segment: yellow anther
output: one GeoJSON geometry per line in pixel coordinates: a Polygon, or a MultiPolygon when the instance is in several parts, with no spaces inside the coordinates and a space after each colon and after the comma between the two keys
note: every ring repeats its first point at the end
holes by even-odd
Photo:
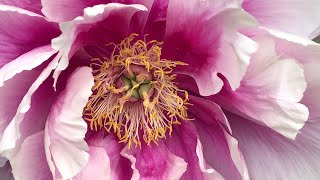
{"type": "Polygon", "coordinates": [[[127,143],[129,148],[134,145],[141,147],[141,137],[149,146],[152,142],[157,144],[159,140],[172,132],[172,125],[179,124],[181,120],[190,120],[187,114],[188,96],[187,92],[179,89],[174,82],[176,75],[172,73],[174,68],[179,65],[188,65],[182,62],[161,59],[161,49],[162,43],[155,40],[147,42],[140,40],[136,40],[138,34],[132,34],[117,45],[113,44],[115,47],[110,58],[103,58],[103,61],[99,58],[92,59],[92,66],[98,67],[94,72],[95,85],[93,88],[93,93],[88,102],[84,110],[84,119],[90,122],[90,129],[95,130],[104,129],[109,132],[115,133],[118,137],[120,142],[127,143]],[[143,67],[143,72],[136,73],[136,70],[133,70],[133,66],[143,67]],[[144,100],[136,101],[130,101],[132,97],[144,100]],[[117,84],[118,80],[122,81],[122,88],[117,84]],[[181,98],[178,94],[184,94],[185,98],[181,98]]]}

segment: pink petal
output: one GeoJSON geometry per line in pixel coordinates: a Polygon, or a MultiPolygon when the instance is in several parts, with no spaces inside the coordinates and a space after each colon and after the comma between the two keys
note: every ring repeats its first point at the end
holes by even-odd
{"type": "MultiPolygon", "coordinates": [[[[17,73],[19,73],[24,70],[31,70],[45,61],[57,51],[47,46],[37,48],[40,46],[50,44],[51,39],[57,35],[58,35],[59,31],[56,25],[48,22],[46,19],[37,14],[25,10],[10,6],[0,5],[0,18],[3,22],[3,33],[1,33],[0,38],[2,42],[2,51],[0,46],[0,53],[4,56],[0,63],[0,66],[6,65],[0,69],[0,78],[1,76],[0,84],[2,87],[4,81],[10,79],[17,73]],[[33,27],[37,25],[37,29],[33,27]]],[[[29,90],[23,88],[20,92],[16,91],[14,95],[9,91],[6,96],[14,106],[7,106],[6,108],[13,108],[4,111],[6,120],[2,121],[0,129],[1,129],[1,134],[5,137],[1,138],[0,147],[0,152],[13,148],[17,139],[20,137],[19,126],[23,118],[25,113],[30,109],[31,97],[33,93],[49,75],[55,64],[53,61],[50,66],[46,68],[37,80],[34,78],[25,80],[30,80],[35,81],[29,89],[29,90]],[[22,94],[26,96],[22,97],[21,98],[22,94]]],[[[14,85],[18,88],[25,86],[21,84],[14,85]]],[[[9,89],[4,88],[4,92],[9,89]]],[[[29,82],[27,85],[30,86],[29,82]]]]}
{"type": "Polygon", "coordinates": [[[251,40],[236,31],[240,28],[255,25],[254,20],[240,9],[236,8],[239,2],[233,1],[226,2],[222,1],[214,2],[195,0],[186,1],[172,0],[169,4],[167,16],[167,26],[164,43],[163,52],[165,58],[182,61],[190,65],[177,69],[177,72],[190,75],[196,80],[201,95],[210,95],[219,92],[223,85],[223,81],[218,76],[219,72],[228,79],[233,89],[238,87],[249,63],[249,55],[256,50],[256,44],[251,40]]]}
{"type": "Polygon", "coordinates": [[[124,146],[123,144],[117,142],[119,141],[117,137],[113,134],[109,134],[108,136],[104,138],[103,134],[99,134],[98,136],[93,137],[89,137],[88,141],[89,145],[104,148],[107,153],[110,160],[110,167],[111,171],[110,178],[113,180],[120,180],[129,179],[132,175],[131,163],[128,159],[122,156],[121,156],[120,152],[123,150],[124,146]]]}
{"type": "Polygon", "coordinates": [[[320,65],[320,60],[319,62],[320,54],[320,45],[312,42],[313,41],[307,42],[302,42],[296,39],[295,40],[291,37],[286,34],[282,34],[282,36],[275,37],[269,34],[265,35],[275,41],[277,50],[280,55],[283,56],[291,57],[295,59],[300,63],[303,64],[305,78],[307,83],[307,88],[301,101],[301,102],[307,106],[310,112],[310,116],[309,119],[320,119],[320,104],[318,103],[320,100],[320,94],[318,93],[320,90],[320,83],[319,79],[318,72],[320,65]]]}
{"type": "Polygon", "coordinates": [[[16,59],[4,65],[0,70],[0,86],[3,86],[4,81],[10,79],[15,75],[23,71],[24,70],[31,70],[49,59],[52,55],[56,53],[57,51],[51,48],[51,45],[46,45],[48,46],[44,46],[37,48],[36,48],[20,56],[16,59]]]}
{"type": "Polygon", "coordinates": [[[304,69],[304,73],[306,80],[307,84],[307,88],[301,101],[305,105],[307,106],[310,112],[310,115],[305,125],[301,130],[301,132],[298,136],[297,139],[302,141],[311,142],[317,147],[320,148],[319,124],[320,122],[320,93],[320,77],[318,72],[320,68],[320,64],[319,60],[320,56],[320,45],[316,44],[312,42],[305,42],[297,41],[291,37],[285,34],[281,34],[284,36],[275,37],[269,34],[264,35],[275,40],[278,53],[282,56],[288,56],[294,58],[303,64],[304,69]]]}
{"type": "Polygon", "coordinates": [[[31,86],[25,94],[22,99],[22,100],[19,105],[16,109],[16,113],[13,118],[8,125],[3,133],[3,136],[0,142],[0,153],[2,153],[9,150],[14,148],[15,146],[16,141],[20,138],[20,130],[19,128],[20,124],[24,118],[26,113],[29,111],[31,104],[31,99],[33,94],[48,77],[52,71],[52,70],[56,68],[57,65],[59,60],[59,56],[58,56],[52,60],[47,67],[43,69],[43,70],[38,77],[34,81],[31,86]]]}
{"type": "Polygon", "coordinates": [[[171,137],[168,137],[164,142],[169,151],[175,155],[182,158],[188,164],[187,169],[187,170],[180,179],[204,179],[203,174],[203,173],[200,168],[199,163],[199,159],[196,152],[197,138],[196,130],[195,129],[192,123],[184,123],[178,126],[173,126],[173,129],[171,137]]]}
{"type": "MultiPolygon", "coordinates": [[[[195,126],[190,122],[186,123],[182,123],[181,125],[173,126],[173,129],[171,137],[169,137],[163,142],[166,146],[170,151],[170,152],[179,157],[183,158],[188,165],[187,170],[180,179],[209,179],[213,177],[216,177],[220,179],[224,179],[223,178],[216,169],[211,168],[207,161],[206,157],[203,154],[201,144],[197,134],[195,126]]],[[[205,147],[212,151],[217,147],[205,147]]]]}
{"type": "Polygon", "coordinates": [[[201,170],[204,174],[204,179],[209,179],[220,180],[224,180],[224,179],[221,175],[221,174],[217,172],[217,171],[213,169],[208,165],[207,165],[203,156],[203,147],[199,139],[198,139],[197,143],[197,147],[196,149],[197,155],[199,159],[199,165],[201,170]]]}
{"type": "Polygon", "coordinates": [[[299,103],[306,88],[306,84],[304,76],[303,67],[293,59],[279,57],[276,52],[274,42],[267,38],[255,39],[259,44],[260,48],[253,56],[249,67],[240,87],[234,92],[226,87],[218,96],[215,100],[225,108],[233,112],[238,113],[258,123],[263,124],[273,129],[283,135],[289,138],[294,139],[299,131],[302,127],[307,119],[309,114],[308,109],[305,105],[299,103]]]}
{"type": "Polygon", "coordinates": [[[8,5],[12,6],[17,7],[28,10],[29,11],[34,12],[38,14],[42,14],[41,11],[42,6],[41,4],[41,0],[0,0],[0,4],[8,5]]]}
{"type": "Polygon", "coordinates": [[[1,23],[0,32],[0,42],[1,40],[0,49],[1,58],[0,63],[0,67],[13,60],[17,58],[23,54],[29,52],[35,48],[43,46],[50,44],[52,38],[59,36],[59,30],[57,24],[49,22],[43,17],[37,14],[18,8],[4,5],[0,5],[0,25],[1,23]]]}
{"type": "Polygon", "coordinates": [[[242,152],[247,163],[251,179],[262,179],[266,180],[283,179],[297,180],[306,179],[318,179],[320,176],[319,168],[320,168],[319,162],[320,158],[320,149],[310,144],[310,142],[297,140],[293,141],[284,137],[267,127],[261,126],[237,115],[229,113],[226,113],[227,117],[230,121],[233,132],[233,136],[239,141],[239,145],[242,152]]]}
{"type": "Polygon", "coordinates": [[[45,132],[45,147],[47,159],[52,173],[55,178],[64,178],[66,179],[71,178],[79,173],[85,166],[89,158],[87,151],[89,150],[88,146],[84,139],[87,129],[87,125],[82,118],[82,112],[91,93],[91,89],[94,83],[90,68],[84,67],[76,70],[70,78],[65,89],[57,100],[52,108],[47,120],[45,132]]]}
{"type": "MultiPolygon", "coordinates": [[[[21,146],[25,139],[32,135],[41,131],[44,129],[48,114],[49,114],[53,101],[56,97],[56,93],[52,86],[53,80],[52,78],[44,81],[44,82],[35,92],[32,96],[31,106],[29,111],[27,112],[26,113],[19,127],[20,138],[15,142],[15,147],[12,149],[3,152],[3,155],[9,159],[11,161],[18,152],[21,146]]],[[[44,66],[42,65],[41,69],[44,66]]]]}
{"type": "Polygon", "coordinates": [[[122,155],[130,160],[132,164],[133,173],[132,180],[147,179],[163,179],[174,180],[179,179],[186,170],[187,164],[182,158],[178,157],[173,154],[161,143],[160,145],[151,144],[152,146],[143,145],[142,149],[136,148],[131,148],[130,150],[126,147],[121,153],[122,155]]]}
{"type": "MultiPolygon", "coordinates": [[[[254,124],[244,122],[244,120],[238,120],[235,124],[239,124],[242,128],[234,127],[235,130],[239,129],[241,138],[239,141],[244,143],[243,147],[248,147],[251,143],[257,146],[256,150],[249,151],[244,154],[255,153],[251,156],[259,156],[254,154],[256,154],[265,149],[262,153],[269,151],[267,155],[263,154],[263,155],[270,163],[265,164],[263,159],[261,161],[253,160],[255,157],[249,157],[253,162],[247,161],[250,169],[250,165],[255,172],[257,168],[262,169],[255,173],[256,178],[263,177],[265,172],[274,172],[272,176],[267,175],[272,179],[274,177],[281,178],[282,177],[290,179],[316,179],[319,177],[318,168],[318,163],[320,144],[319,132],[320,114],[320,107],[319,105],[320,97],[319,93],[320,89],[319,77],[317,73],[320,67],[319,61],[320,53],[319,45],[309,40],[304,39],[285,33],[281,33],[274,31],[263,32],[259,31],[252,34],[254,35],[272,39],[276,45],[276,50],[279,56],[293,58],[303,64],[304,72],[307,84],[307,88],[301,101],[304,104],[308,107],[310,114],[308,120],[297,136],[295,141],[290,141],[267,129],[254,124]],[[265,140],[269,143],[260,147],[260,142],[265,143],[265,140]],[[259,166],[260,162],[264,162],[264,169],[259,166]],[[246,135],[252,138],[242,137],[246,135]],[[290,167],[285,169],[281,167],[290,167]]],[[[236,117],[235,119],[241,119],[243,118],[236,117]]]]}
{"type": "Polygon", "coordinates": [[[295,34],[304,37],[309,38],[313,38],[320,34],[313,32],[320,27],[320,10],[319,12],[320,5],[320,1],[316,0],[307,0],[309,1],[301,0],[248,0],[244,0],[242,7],[256,18],[262,26],[273,29],[280,30],[295,34]]]}
{"type": "Polygon", "coordinates": [[[247,167],[245,162],[239,149],[237,140],[233,138],[230,134],[231,132],[229,124],[227,119],[219,106],[214,103],[210,101],[192,96],[190,96],[190,102],[194,105],[189,109],[190,116],[194,118],[194,123],[197,129],[198,134],[200,140],[204,147],[203,152],[204,158],[208,164],[220,173],[224,177],[227,179],[249,179],[247,167]]]}
{"type": "Polygon", "coordinates": [[[20,102],[30,86],[38,76],[40,72],[34,71],[24,71],[13,78],[7,81],[4,85],[5,86],[0,87],[0,120],[1,118],[0,125],[0,140],[5,130],[11,121],[15,114],[20,102]]]}
{"type": "Polygon", "coordinates": [[[57,69],[54,74],[55,82],[56,82],[58,77],[62,70],[65,70],[69,64],[69,60],[79,48],[90,42],[94,42],[104,44],[125,38],[128,34],[129,27],[131,19],[134,14],[139,11],[145,11],[147,10],[144,6],[140,5],[128,5],[113,3],[105,5],[97,5],[93,7],[87,8],[84,11],[84,15],[72,21],[60,24],[62,31],[62,35],[57,38],[53,39],[53,48],[60,51],[62,53],[62,57],[60,61],[57,69]]]}
{"type": "Polygon", "coordinates": [[[23,179],[31,179],[44,180],[48,180],[53,178],[48,165],[45,154],[44,143],[44,130],[33,135],[28,137],[22,144],[20,150],[11,162],[12,170],[14,176],[16,180],[23,179]]]}
{"type": "Polygon", "coordinates": [[[146,7],[150,7],[153,2],[153,0],[97,0],[93,1],[71,0],[57,0],[53,1],[47,0],[42,0],[42,6],[43,4],[42,12],[51,20],[58,22],[70,21],[74,19],[79,16],[83,16],[83,10],[88,7],[90,7],[101,4],[115,3],[130,4],[142,4],[148,6],[146,7]]]}
{"type": "Polygon", "coordinates": [[[78,180],[86,180],[90,179],[99,180],[103,180],[110,179],[110,161],[108,156],[106,152],[103,148],[100,147],[90,146],[89,155],[90,155],[88,163],[86,165],[79,174],[74,177],[73,179],[78,180]]]}
{"type": "Polygon", "coordinates": [[[43,6],[42,10],[43,14],[51,20],[55,21],[56,22],[68,21],[72,20],[78,16],[81,16],[84,8],[93,6],[99,4],[104,4],[110,2],[110,0],[103,0],[91,1],[71,0],[67,0],[69,1],[63,0],[54,0],[56,1],[48,0],[41,0],[42,6],[43,6]]]}
{"type": "Polygon", "coordinates": [[[154,1],[151,8],[150,9],[149,14],[146,25],[144,29],[144,34],[149,34],[149,36],[148,37],[153,40],[157,40],[161,42],[162,42],[164,37],[166,26],[166,18],[169,1],[170,0],[154,0],[154,1]]]}

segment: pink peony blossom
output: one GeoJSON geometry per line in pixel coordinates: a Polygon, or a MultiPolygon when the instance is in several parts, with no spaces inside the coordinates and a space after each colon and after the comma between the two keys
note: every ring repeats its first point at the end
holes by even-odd
{"type": "Polygon", "coordinates": [[[320,143],[320,113],[320,79],[316,71],[320,69],[320,45],[310,40],[319,35],[320,15],[318,11],[320,5],[317,1],[283,0],[266,2],[258,0],[190,0],[186,1],[176,0],[98,0],[94,1],[70,0],[14,1],[0,0],[0,55],[0,177],[6,179],[28,180],[67,179],[83,180],[92,179],[211,179],[215,180],[260,179],[315,179],[319,178],[320,143]],[[287,17],[296,17],[296,22],[287,17]]]}

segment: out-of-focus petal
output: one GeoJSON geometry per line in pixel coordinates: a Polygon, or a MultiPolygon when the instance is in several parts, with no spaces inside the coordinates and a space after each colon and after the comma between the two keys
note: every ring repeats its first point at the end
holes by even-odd
{"type": "Polygon", "coordinates": [[[104,180],[111,179],[110,174],[111,173],[110,166],[110,160],[105,150],[101,147],[89,146],[90,150],[89,151],[89,160],[85,167],[82,169],[80,173],[73,178],[75,180],[86,180],[90,179],[99,180],[104,180]]]}
{"type": "Polygon", "coordinates": [[[23,71],[24,70],[31,70],[38,66],[47,60],[54,54],[58,51],[53,49],[52,50],[51,45],[46,45],[48,46],[44,46],[36,48],[20,56],[16,59],[4,65],[0,70],[0,86],[3,86],[4,81],[10,79],[15,75],[23,71]]]}
{"type": "Polygon", "coordinates": [[[32,12],[15,7],[3,5],[0,5],[0,25],[1,23],[0,32],[0,67],[13,60],[17,58],[23,54],[29,52],[35,48],[47,45],[51,43],[51,39],[58,36],[60,32],[58,28],[57,24],[49,22],[43,17],[39,15],[32,12]]]}
{"type": "Polygon", "coordinates": [[[122,155],[130,160],[132,164],[133,173],[132,180],[147,179],[159,179],[178,180],[186,170],[187,164],[182,158],[178,157],[173,154],[162,144],[157,145],[153,144],[152,146],[148,146],[144,143],[143,146],[140,150],[139,147],[129,149],[126,147],[121,153],[122,155]]]}
{"type": "Polygon", "coordinates": [[[190,65],[176,68],[177,73],[187,74],[193,77],[196,81],[201,95],[211,95],[219,92],[223,85],[223,81],[218,76],[219,72],[228,79],[233,89],[236,89],[240,84],[240,82],[245,73],[246,69],[249,64],[250,54],[256,50],[257,46],[252,40],[237,32],[239,28],[255,25],[255,20],[240,9],[233,7],[237,7],[237,1],[231,1],[221,4],[211,1],[206,1],[194,0],[186,1],[172,0],[169,4],[167,16],[167,27],[164,41],[163,54],[166,59],[172,59],[182,61],[190,65]]]}
{"type": "Polygon", "coordinates": [[[41,11],[42,6],[41,4],[41,0],[0,0],[0,4],[8,5],[12,6],[17,7],[28,10],[29,11],[34,12],[38,14],[42,14],[41,11]]]}
{"type": "Polygon", "coordinates": [[[239,88],[235,91],[230,90],[227,86],[219,94],[215,100],[225,108],[236,113],[239,113],[260,124],[263,124],[273,129],[283,135],[289,138],[294,139],[299,131],[303,126],[309,115],[308,108],[299,102],[302,98],[307,85],[305,80],[303,67],[293,59],[289,57],[280,57],[276,52],[275,45],[271,38],[254,38],[259,44],[259,50],[252,56],[251,63],[244,78],[243,79],[239,88]]]}
{"type": "Polygon", "coordinates": [[[87,129],[87,125],[82,118],[82,112],[91,94],[91,89],[94,83],[90,68],[84,67],[76,70],[70,78],[65,89],[55,103],[52,108],[47,121],[45,131],[45,144],[46,156],[48,160],[49,166],[54,177],[55,178],[64,178],[66,179],[71,178],[78,174],[85,166],[89,158],[87,151],[89,150],[88,146],[84,139],[87,129]]]}
{"type": "Polygon", "coordinates": [[[14,180],[14,178],[11,171],[12,169],[10,164],[7,160],[7,162],[4,166],[0,167],[0,177],[4,179],[5,180],[14,180]]]}
{"type": "Polygon", "coordinates": [[[224,178],[229,179],[242,179],[244,180],[249,179],[246,163],[243,158],[242,154],[239,149],[237,140],[230,135],[231,131],[228,121],[221,109],[218,105],[210,101],[196,97],[190,95],[190,101],[193,105],[189,110],[190,117],[194,118],[194,123],[198,133],[200,141],[204,147],[203,152],[204,158],[209,165],[220,173],[224,178]]]}
{"type": "Polygon", "coordinates": [[[26,138],[24,142],[23,142],[19,151],[12,161],[11,159],[12,172],[16,180],[32,179],[43,180],[49,180],[53,178],[47,162],[44,146],[44,131],[41,131],[26,138]]]}
{"type": "Polygon", "coordinates": [[[303,37],[310,38],[315,38],[319,34],[314,31],[320,27],[320,10],[319,12],[320,5],[320,1],[316,0],[267,0],[244,0],[242,7],[248,12],[254,16],[260,22],[262,26],[273,29],[280,30],[295,34],[303,37]]]}
{"type": "Polygon", "coordinates": [[[239,142],[239,146],[247,163],[251,179],[262,179],[267,180],[282,179],[299,180],[303,179],[312,180],[317,180],[320,176],[319,168],[320,154],[320,149],[312,145],[307,141],[291,140],[277,133],[270,128],[256,124],[249,120],[234,114],[226,113],[227,118],[230,122],[233,131],[233,135],[239,142]]]}
{"type": "Polygon", "coordinates": [[[134,14],[139,11],[146,11],[147,9],[142,5],[127,5],[115,3],[111,3],[106,5],[97,5],[93,7],[89,7],[84,10],[84,15],[75,19],[75,20],[69,22],[61,23],[60,27],[62,30],[62,35],[57,38],[53,39],[53,48],[60,51],[62,53],[62,57],[60,61],[57,69],[54,74],[55,81],[58,77],[60,75],[61,71],[66,69],[69,63],[69,60],[80,47],[92,43],[92,42],[99,43],[99,42],[104,45],[113,42],[117,42],[128,36],[128,32],[131,19],[134,14]]]}

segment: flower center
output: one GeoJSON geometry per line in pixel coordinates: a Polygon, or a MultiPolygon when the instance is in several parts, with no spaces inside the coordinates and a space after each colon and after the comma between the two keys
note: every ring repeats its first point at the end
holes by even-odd
{"type": "Polygon", "coordinates": [[[176,75],[172,74],[173,68],[179,65],[188,65],[182,62],[161,59],[161,49],[162,43],[154,40],[148,42],[141,40],[135,40],[138,35],[132,34],[117,45],[114,45],[114,49],[109,58],[93,58],[91,65],[93,72],[95,84],[92,90],[92,94],[84,110],[84,119],[90,122],[90,128],[97,131],[101,129],[115,133],[118,137],[120,142],[128,143],[129,148],[134,144],[141,147],[141,138],[149,145],[152,142],[157,143],[161,138],[165,138],[167,133],[171,134],[173,124],[180,124],[180,120],[190,120],[187,115],[188,95],[187,91],[180,90],[174,82],[176,75]]]}

